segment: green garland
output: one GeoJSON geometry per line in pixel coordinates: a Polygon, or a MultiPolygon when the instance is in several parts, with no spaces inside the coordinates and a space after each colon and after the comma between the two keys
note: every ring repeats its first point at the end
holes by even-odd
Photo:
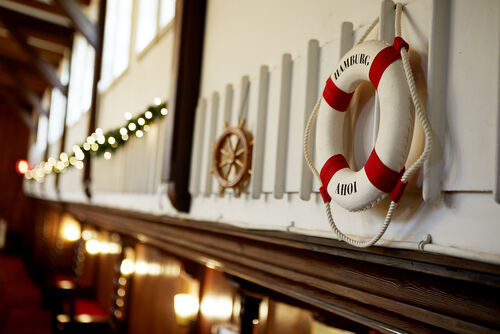
{"type": "Polygon", "coordinates": [[[126,125],[103,133],[101,129],[97,129],[94,133],[90,135],[84,143],[73,146],[73,153],[69,154],[65,152],[61,153],[59,159],[51,158],[47,161],[43,161],[39,164],[25,173],[25,178],[38,181],[43,182],[46,175],[53,173],[59,173],[63,172],[68,168],[75,166],[80,169],[84,166],[83,161],[87,160],[89,156],[103,156],[107,159],[111,158],[111,153],[124,146],[128,141],[131,135],[141,138],[149,130],[151,124],[167,115],[166,103],[165,102],[149,106],[145,111],[133,118],[128,119],[126,125]]]}

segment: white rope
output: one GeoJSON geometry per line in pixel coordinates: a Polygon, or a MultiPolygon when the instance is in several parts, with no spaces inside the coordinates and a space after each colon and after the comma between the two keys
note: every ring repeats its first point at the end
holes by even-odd
{"type": "Polygon", "coordinates": [[[356,45],[361,43],[367,38],[370,33],[375,27],[378,23],[379,21],[379,17],[377,17],[371,24],[367,30],[362,36],[359,41],[358,41],[356,45]]]}
{"type": "MultiPolygon", "coordinates": [[[[425,145],[424,150],[418,159],[411,167],[406,170],[401,179],[402,183],[406,183],[413,173],[419,169],[428,158],[432,149],[432,132],[426,116],[422,109],[419,97],[417,92],[413,74],[411,69],[408,52],[405,48],[401,48],[401,57],[411,96],[417,116],[422,125],[425,136],[425,145]]],[[[351,238],[339,230],[333,218],[329,201],[325,204],[326,212],[330,226],[339,239],[353,246],[363,248],[370,247],[380,240],[392,220],[393,214],[398,204],[392,200],[383,223],[376,235],[367,241],[362,241],[351,238]]],[[[310,137],[313,125],[318,113],[321,100],[320,96],[310,116],[306,126],[304,137],[304,155],[307,163],[310,169],[321,182],[320,175],[313,163],[310,152],[310,137]]],[[[397,3],[396,8],[395,29],[396,37],[401,36],[401,25],[402,3],[397,3]]],[[[363,42],[364,40],[378,23],[379,19],[376,18],[357,44],[363,42]]]]}

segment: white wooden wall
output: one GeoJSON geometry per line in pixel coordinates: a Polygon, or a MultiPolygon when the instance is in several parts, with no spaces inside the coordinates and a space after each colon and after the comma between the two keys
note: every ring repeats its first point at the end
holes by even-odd
{"type": "MultiPolygon", "coordinates": [[[[297,31],[297,41],[277,59],[275,50],[283,47],[278,39],[273,50],[258,47],[267,43],[266,37],[258,34],[251,40],[244,39],[241,43],[254,45],[259,55],[234,59],[228,68],[233,69],[238,63],[240,70],[221,72],[217,59],[225,64],[225,53],[237,53],[240,45],[227,34],[246,36],[246,26],[236,28],[218,19],[219,15],[234,16],[231,21],[259,21],[258,30],[271,29],[287,19],[282,17],[273,20],[257,19],[260,10],[233,8],[223,0],[209,3],[202,91],[197,117],[196,135],[198,139],[194,148],[191,187],[194,198],[190,215],[196,218],[212,220],[257,229],[278,229],[333,238],[318,193],[319,183],[308,171],[303,161],[302,142],[306,120],[328,77],[342,54],[358,40],[375,16],[382,14],[381,24],[370,37],[392,41],[394,33],[392,4],[388,1],[378,2],[373,10],[365,10],[329,18],[338,26],[327,39],[323,30],[310,31],[308,40],[297,31]],[[212,100],[226,101],[226,87],[233,87],[230,125],[236,126],[235,116],[240,112],[241,77],[250,77],[250,92],[247,128],[255,137],[253,174],[245,195],[236,198],[229,190],[219,197],[215,179],[208,171],[211,165],[212,143],[222,131],[218,128],[214,137],[212,121],[226,118],[227,106],[215,108],[212,100]],[[265,63],[256,64],[254,58],[265,59],[261,53],[270,55],[265,63]],[[229,51],[225,43],[228,39],[232,42],[229,51]]],[[[403,37],[411,44],[412,62],[418,88],[431,120],[441,132],[435,134],[436,154],[426,168],[425,179],[422,174],[409,186],[392,224],[381,243],[386,246],[416,249],[419,241],[430,233],[434,243],[428,250],[500,263],[500,246],[492,235],[500,232],[496,217],[500,214],[500,206],[493,201],[492,193],[495,177],[494,152],[498,144],[495,125],[498,99],[499,19],[500,6],[499,2],[447,1],[416,0],[406,4],[402,23],[403,37]],[[422,183],[425,188],[427,202],[422,200],[422,183]]],[[[372,149],[377,127],[376,99],[373,95],[356,115],[353,165],[360,169],[372,149]]],[[[375,234],[388,208],[385,201],[371,210],[353,214],[333,204],[334,219],[346,233],[360,238],[375,234]]],[[[409,159],[414,160],[422,149],[423,138],[421,127],[417,123],[409,159]]],[[[310,3],[319,22],[334,5],[318,1],[310,3]]],[[[373,6],[373,2],[343,3],[350,9],[373,6]]],[[[296,22],[300,29],[307,29],[308,18],[296,22]]],[[[283,32],[284,45],[291,45],[283,32]]],[[[269,7],[281,2],[276,0],[269,7]]]]}

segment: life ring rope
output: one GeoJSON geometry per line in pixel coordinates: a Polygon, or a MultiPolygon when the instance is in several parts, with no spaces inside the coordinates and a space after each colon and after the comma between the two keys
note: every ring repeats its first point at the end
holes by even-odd
{"type": "MultiPolygon", "coordinates": [[[[403,170],[390,180],[387,185],[383,186],[385,190],[390,190],[390,196],[392,200],[383,223],[376,235],[366,241],[362,241],[351,238],[339,230],[332,216],[330,204],[331,199],[324,185],[320,188],[320,192],[323,198],[329,223],[333,231],[338,238],[353,246],[364,248],[371,246],[378,242],[387,229],[392,219],[394,212],[410,178],[424,163],[428,158],[432,149],[432,131],[427,117],[422,108],[419,96],[417,92],[414,78],[410,64],[409,53],[407,49],[407,45],[401,37],[401,18],[403,6],[400,2],[396,4],[395,27],[395,41],[393,50],[399,50],[398,58],[401,57],[405,74],[408,84],[412,101],[415,107],[415,111],[424,131],[425,139],[424,149],[420,156],[407,170],[403,170]]],[[[310,152],[310,138],[312,129],[319,110],[320,104],[322,97],[320,97],[317,102],[310,116],[306,126],[304,138],[304,153],[305,159],[310,169],[320,181],[322,185],[328,180],[340,169],[348,166],[347,162],[343,156],[339,154],[331,157],[326,165],[327,168],[323,168],[320,174],[313,164],[310,152]]],[[[336,91],[327,80],[327,87],[331,93],[336,95],[335,101],[341,101],[340,105],[336,105],[336,111],[342,111],[347,110],[352,94],[348,94],[339,89],[336,91]]],[[[373,22],[357,44],[363,42],[364,40],[378,23],[379,19],[377,18],[373,22]]],[[[373,80],[370,74],[370,79],[375,86],[383,71],[375,70],[378,74],[374,76],[373,80]]],[[[376,161],[376,152],[373,150],[369,160],[376,161]]],[[[373,169],[374,171],[382,167],[384,163],[380,163],[373,169]]],[[[389,54],[388,59],[384,60],[386,62],[390,61],[394,54],[389,54]]],[[[385,63],[385,67],[389,66],[385,63]]]]}

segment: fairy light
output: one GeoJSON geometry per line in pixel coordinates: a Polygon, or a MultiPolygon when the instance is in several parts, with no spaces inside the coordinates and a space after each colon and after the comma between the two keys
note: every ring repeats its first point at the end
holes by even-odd
{"type": "MultiPolygon", "coordinates": [[[[63,152],[56,158],[51,156],[47,161],[43,161],[31,168],[27,161],[22,163],[22,173],[26,179],[33,179],[40,183],[44,182],[45,176],[55,172],[56,173],[64,172],[68,168],[74,166],[78,169],[82,169],[84,165],[83,161],[90,150],[98,156],[102,154],[105,160],[111,159],[112,153],[108,149],[110,145],[114,149],[124,144],[129,138],[131,132],[138,138],[142,138],[147,132],[151,131],[150,120],[154,120],[158,116],[162,117],[167,115],[168,111],[164,104],[158,96],[153,101],[156,106],[151,106],[141,114],[134,119],[130,112],[127,112],[123,115],[128,122],[126,126],[110,131],[105,134],[102,128],[96,128],[94,132],[86,138],[82,144],[72,146],[72,152],[69,153],[63,152]]],[[[20,172],[20,167],[16,165],[16,169],[20,172]]]]}

